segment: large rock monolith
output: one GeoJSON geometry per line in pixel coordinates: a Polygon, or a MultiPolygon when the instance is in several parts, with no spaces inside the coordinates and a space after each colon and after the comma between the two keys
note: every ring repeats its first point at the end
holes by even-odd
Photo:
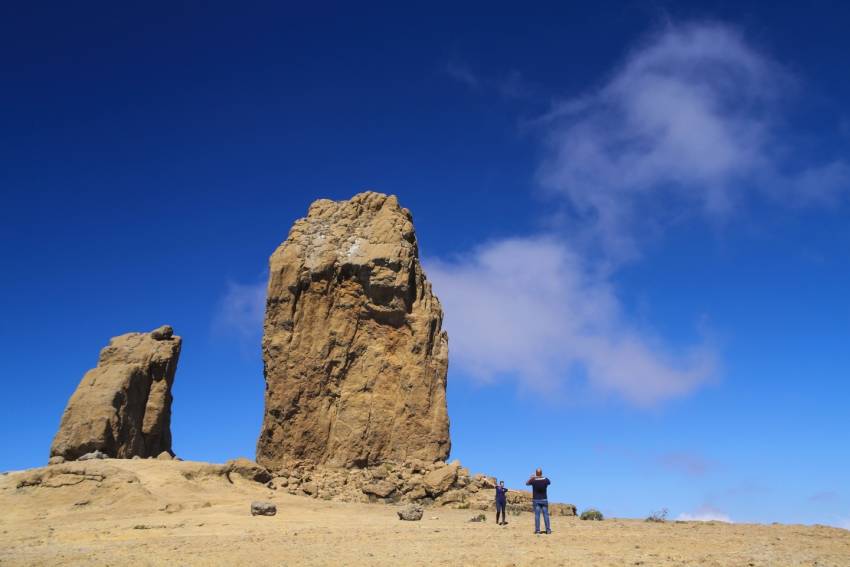
{"type": "Polygon", "coordinates": [[[297,462],[349,467],[368,467],[382,462],[415,459],[431,462],[447,458],[450,448],[446,392],[448,338],[442,327],[443,312],[420,265],[418,247],[410,212],[399,206],[396,197],[366,191],[347,201],[318,200],[311,205],[307,217],[295,222],[286,241],[271,255],[263,341],[264,371],[266,382],[264,421],[257,448],[257,462],[273,470],[297,462]]]}
{"type": "Polygon", "coordinates": [[[107,346],[101,351],[97,367],[87,372],[69,401],[51,447],[50,457],[60,456],[68,460],[74,460],[88,453],[99,451],[112,458],[152,457],[171,450],[172,441],[170,427],[172,396],[171,391],[181,346],[181,338],[174,335],[171,327],[166,325],[148,333],[131,333],[112,338],[107,346]]]}

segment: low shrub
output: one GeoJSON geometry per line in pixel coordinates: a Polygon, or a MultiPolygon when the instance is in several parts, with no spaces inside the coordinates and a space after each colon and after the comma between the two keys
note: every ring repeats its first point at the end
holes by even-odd
{"type": "Polygon", "coordinates": [[[661,510],[655,511],[650,514],[646,519],[647,522],[651,522],[662,523],[666,522],[668,513],[668,508],[662,508],[661,510]]]}
{"type": "Polygon", "coordinates": [[[587,509],[581,513],[580,518],[581,520],[602,521],[604,518],[603,514],[598,510],[591,508],[587,509]]]}

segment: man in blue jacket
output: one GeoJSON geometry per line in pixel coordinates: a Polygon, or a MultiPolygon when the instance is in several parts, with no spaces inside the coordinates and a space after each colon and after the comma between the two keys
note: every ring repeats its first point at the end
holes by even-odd
{"type": "Polygon", "coordinates": [[[540,534],[540,515],[543,514],[546,532],[546,534],[551,534],[548,506],[547,488],[550,484],[550,480],[542,475],[542,469],[538,468],[533,476],[531,476],[525,484],[532,487],[532,501],[534,509],[535,519],[535,534],[540,534]]]}
{"type": "Polygon", "coordinates": [[[507,525],[506,516],[506,494],[508,490],[504,486],[504,481],[500,481],[495,489],[496,491],[495,499],[496,497],[496,521],[498,525],[507,525]],[[501,522],[500,519],[500,514],[501,516],[501,522]]]}

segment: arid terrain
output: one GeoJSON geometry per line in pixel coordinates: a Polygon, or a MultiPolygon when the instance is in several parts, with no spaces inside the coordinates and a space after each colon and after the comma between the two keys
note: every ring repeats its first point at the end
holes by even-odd
{"type": "Polygon", "coordinates": [[[511,515],[509,526],[495,526],[492,511],[483,524],[468,521],[478,511],[430,507],[420,522],[400,522],[393,505],[334,502],[270,490],[263,485],[228,472],[222,465],[176,461],[108,459],[78,462],[0,475],[0,565],[495,565],[587,565],[824,566],[850,566],[850,531],[820,526],[731,524],[687,522],[648,523],[640,520],[582,521],[574,517],[553,517],[553,535],[532,535],[532,514],[511,515]],[[275,517],[250,516],[250,503],[255,500],[268,500],[278,505],[275,517]]]}

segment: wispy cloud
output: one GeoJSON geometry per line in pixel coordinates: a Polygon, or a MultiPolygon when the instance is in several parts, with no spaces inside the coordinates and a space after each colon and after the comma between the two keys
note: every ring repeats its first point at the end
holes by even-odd
{"type": "Polygon", "coordinates": [[[594,446],[594,450],[600,457],[613,458],[631,464],[637,465],[649,471],[653,474],[657,474],[658,467],[690,477],[703,476],[715,468],[716,463],[695,452],[689,451],[671,451],[654,454],[643,451],[636,450],[630,446],[602,443],[594,446]]]}
{"type": "Polygon", "coordinates": [[[570,384],[574,391],[586,384],[593,392],[613,395],[639,406],[649,406],[663,400],[689,393],[711,376],[714,366],[712,351],[702,345],[679,351],[666,346],[658,336],[629,323],[609,282],[593,276],[584,264],[583,258],[556,236],[501,240],[481,247],[466,256],[450,261],[429,262],[427,271],[445,308],[453,361],[481,381],[489,381],[506,377],[518,380],[525,388],[555,393],[570,384]]]}
{"type": "Polygon", "coordinates": [[[471,89],[485,93],[494,93],[507,100],[536,100],[541,99],[539,87],[531,83],[516,69],[512,70],[506,74],[491,76],[474,71],[467,63],[457,60],[451,60],[445,65],[443,70],[449,77],[471,89]]]}
{"type": "Polygon", "coordinates": [[[716,219],[729,219],[749,193],[755,192],[792,205],[835,202],[850,186],[850,167],[843,159],[826,159],[812,164],[796,161],[781,129],[781,116],[787,92],[795,90],[796,80],[765,54],[754,48],[737,31],[717,23],[667,27],[630,55],[622,66],[599,88],[558,103],[539,123],[547,142],[548,154],[538,173],[541,183],[553,192],[565,196],[574,213],[586,221],[584,227],[611,254],[627,257],[640,253],[640,235],[687,216],[703,215],[716,219]]]}
{"type": "Polygon", "coordinates": [[[809,501],[817,503],[833,503],[839,501],[840,497],[838,493],[834,491],[821,491],[813,494],[809,497],[809,501]]]}
{"type": "Polygon", "coordinates": [[[465,64],[458,61],[450,61],[444,66],[444,71],[452,78],[468,87],[477,88],[481,85],[481,79],[465,64]]]}
{"type": "Polygon", "coordinates": [[[228,282],[226,290],[218,304],[212,322],[213,332],[218,335],[236,339],[243,348],[254,347],[258,344],[262,333],[266,294],[266,283],[244,284],[228,282]]]}
{"type": "Polygon", "coordinates": [[[667,469],[682,473],[688,476],[703,476],[713,467],[713,463],[698,454],[685,452],[672,452],[661,455],[658,459],[659,464],[667,469]]]}
{"type": "Polygon", "coordinates": [[[709,505],[703,505],[692,513],[681,513],[676,519],[680,521],[699,521],[704,522],[715,521],[732,523],[732,519],[720,510],[709,505]]]}
{"type": "MultiPolygon", "coordinates": [[[[583,386],[645,408],[692,392],[717,375],[717,354],[708,339],[689,344],[674,343],[631,319],[618,296],[612,279],[619,267],[642,258],[650,241],[672,223],[695,217],[721,223],[744,213],[744,204],[752,195],[798,206],[830,204],[843,197],[850,182],[850,166],[842,159],[826,159],[812,163],[793,157],[793,146],[779,144],[786,93],[800,87],[794,77],[733,29],[717,24],[669,25],[637,48],[597,87],[556,103],[546,115],[531,124],[542,140],[546,149],[536,177],[570,220],[542,235],[524,235],[487,243],[456,258],[430,262],[427,270],[446,309],[446,326],[450,334],[452,364],[482,381],[514,378],[524,389],[581,392],[583,386]]],[[[487,82],[464,66],[455,65],[446,70],[458,80],[478,89],[487,82]]],[[[695,473],[703,468],[699,463],[673,458],[667,465],[695,473]]]]}

